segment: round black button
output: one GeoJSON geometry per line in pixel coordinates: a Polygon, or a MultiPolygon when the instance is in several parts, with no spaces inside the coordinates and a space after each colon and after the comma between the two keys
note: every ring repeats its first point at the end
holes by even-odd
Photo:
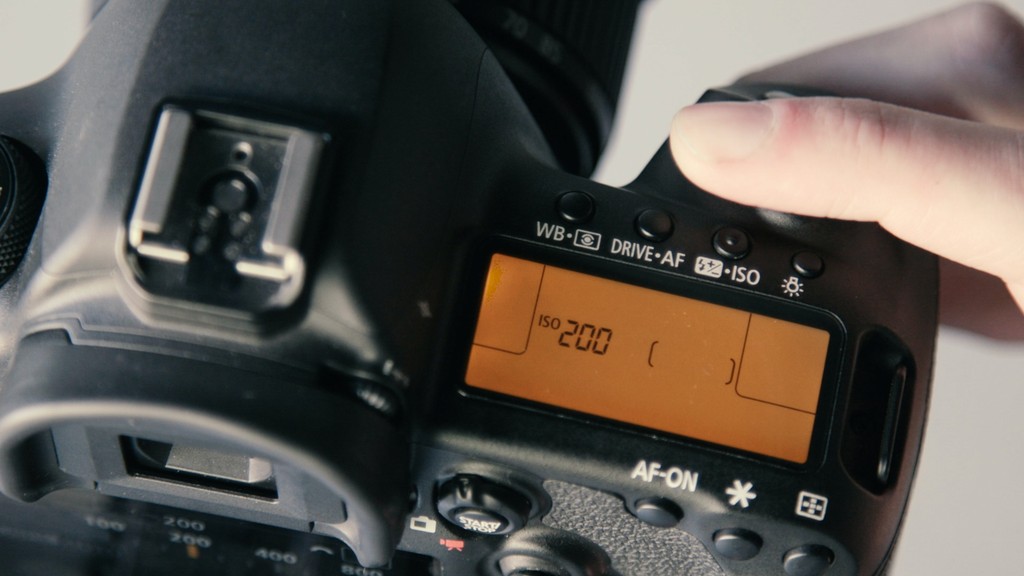
{"type": "Polygon", "coordinates": [[[643,499],[636,502],[635,509],[635,516],[642,521],[648,524],[659,527],[672,527],[677,525],[683,518],[683,512],[678,505],[671,501],[663,498],[652,497],[643,499]]]}
{"type": "Polygon", "coordinates": [[[733,259],[740,259],[746,256],[749,252],[751,248],[751,242],[748,235],[743,231],[737,228],[727,227],[718,230],[715,234],[712,241],[715,251],[720,255],[726,258],[733,259]]]}
{"type": "Polygon", "coordinates": [[[570,223],[584,223],[590,220],[593,216],[596,210],[595,200],[588,194],[580,191],[571,191],[565,193],[558,197],[556,204],[557,210],[561,218],[570,223]]]}
{"type": "Polygon", "coordinates": [[[524,526],[529,517],[532,506],[529,498],[517,490],[474,475],[459,475],[443,483],[438,490],[437,508],[440,514],[451,523],[461,528],[472,532],[495,535],[509,533],[524,526]]]}
{"type": "Polygon", "coordinates": [[[785,572],[788,576],[822,576],[834,560],[834,553],[825,546],[815,545],[809,545],[792,549],[784,555],[783,565],[785,572]]]}
{"type": "Polygon", "coordinates": [[[742,561],[751,559],[759,553],[763,544],[762,538],[757,534],[748,530],[735,528],[719,530],[713,536],[713,540],[716,550],[723,556],[729,559],[742,561]]]}
{"type": "Polygon", "coordinates": [[[645,238],[653,242],[661,242],[669,238],[674,231],[674,223],[670,214],[662,210],[649,209],[640,213],[636,220],[636,228],[638,233],[645,238]]]}
{"type": "Polygon", "coordinates": [[[819,276],[823,273],[825,264],[823,259],[818,255],[812,252],[804,251],[794,255],[792,259],[792,267],[798,274],[806,278],[815,278],[819,276]]]}

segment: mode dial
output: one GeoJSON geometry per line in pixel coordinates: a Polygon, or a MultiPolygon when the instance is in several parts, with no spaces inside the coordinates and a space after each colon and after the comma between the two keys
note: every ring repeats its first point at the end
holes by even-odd
{"type": "Polygon", "coordinates": [[[10,139],[0,136],[0,287],[8,280],[23,259],[37,223],[45,194],[45,173],[39,161],[23,146],[10,139]]]}

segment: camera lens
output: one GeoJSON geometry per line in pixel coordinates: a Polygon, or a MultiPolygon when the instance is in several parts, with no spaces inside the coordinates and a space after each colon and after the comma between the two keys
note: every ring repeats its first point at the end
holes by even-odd
{"type": "Polygon", "coordinates": [[[41,167],[24,147],[4,137],[0,137],[0,287],[8,280],[20,263],[31,240],[42,205],[44,193],[43,183],[45,179],[41,167]]]}
{"type": "Polygon", "coordinates": [[[563,169],[581,175],[590,175],[607,141],[618,100],[638,7],[640,0],[612,0],[597,2],[586,0],[553,0],[542,2],[527,0],[462,0],[456,5],[488,44],[504,67],[540,126],[563,169]]]}

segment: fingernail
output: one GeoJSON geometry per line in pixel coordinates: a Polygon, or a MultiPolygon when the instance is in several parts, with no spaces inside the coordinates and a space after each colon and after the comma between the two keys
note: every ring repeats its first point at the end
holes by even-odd
{"type": "Polygon", "coordinates": [[[762,102],[714,102],[691,105],[681,110],[673,120],[672,131],[673,138],[686,146],[693,155],[702,160],[713,161],[741,160],[747,158],[765,142],[774,125],[774,113],[771,107],[762,102]]]}

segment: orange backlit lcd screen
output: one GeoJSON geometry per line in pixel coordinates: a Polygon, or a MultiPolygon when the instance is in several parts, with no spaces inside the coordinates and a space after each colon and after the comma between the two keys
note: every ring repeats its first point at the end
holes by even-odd
{"type": "Polygon", "coordinates": [[[830,338],[828,331],[779,319],[609,280],[496,253],[491,261],[466,376],[468,386],[798,463],[807,462],[830,338]]]}

